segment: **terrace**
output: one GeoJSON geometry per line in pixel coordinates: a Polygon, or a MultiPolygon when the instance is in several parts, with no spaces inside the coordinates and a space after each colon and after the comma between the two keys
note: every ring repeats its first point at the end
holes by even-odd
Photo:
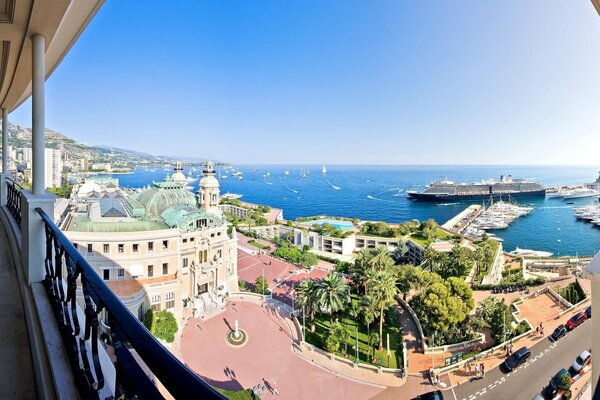
{"type": "Polygon", "coordinates": [[[53,221],[55,196],[45,190],[45,82],[69,51],[103,4],[102,0],[78,1],[14,1],[3,2],[0,12],[0,36],[2,40],[0,79],[0,92],[2,116],[2,172],[0,179],[0,284],[3,294],[0,327],[5,334],[0,345],[0,363],[11,368],[5,368],[0,380],[0,398],[76,399],[81,398],[188,398],[192,392],[197,398],[223,398],[220,394],[202,380],[158,342],[130,312],[78,252],[53,221]],[[32,104],[32,190],[26,189],[13,180],[14,174],[8,167],[8,115],[31,96],[32,104]],[[100,333],[105,331],[107,340],[100,340],[100,333]]]}

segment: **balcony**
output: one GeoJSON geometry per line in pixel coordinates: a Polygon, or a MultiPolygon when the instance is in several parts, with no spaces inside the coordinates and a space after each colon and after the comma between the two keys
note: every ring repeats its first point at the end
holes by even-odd
{"type": "Polygon", "coordinates": [[[0,283],[5,294],[4,308],[11,312],[0,314],[0,322],[10,334],[0,353],[0,363],[15,366],[0,376],[0,398],[4,389],[12,397],[27,398],[109,398],[132,397],[157,399],[168,398],[222,398],[217,392],[161,345],[108,287],[50,218],[54,199],[49,195],[36,197],[8,178],[3,177],[0,191],[2,195],[0,235],[7,237],[0,241],[0,283]],[[106,343],[100,340],[102,314],[106,314],[105,320],[107,338],[106,343]]]}

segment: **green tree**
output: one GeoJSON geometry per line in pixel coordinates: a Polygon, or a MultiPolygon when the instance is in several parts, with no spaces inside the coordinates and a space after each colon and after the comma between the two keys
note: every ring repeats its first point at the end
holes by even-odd
{"type": "Polygon", "coordinates": [[[335,330],[331,329],[325,341],[325,348],[328,352],[333,353],[337,352],[339,349],[340,345],[340,341],[335,330]]]}
{"type": "Polygon", "coordinates": [[[565,375],[561,375],[559,384],[559,388],[563,391],[569,391],[571,386],[571,379],[570,375],[566,374],[565,375]]]}
{"type": "Polygon", "coordinates": [[[366,295],[361,298],[361,312],[364,323],[365,322],[367,329],[367,334],[371,333],[370,332],[370,324],[374,321],[376,313],[377,307],[377,301],[374,296],[366,295]]]}
{"type": "Polygon", "coordinates": [[[307,251],[306,250],[302,256],[301,256],[300,260],[300,264],[305,267],[309,267],[314,266],[318,264],[318,257],[314,254],[307,251]]]}
{"type": "Polygon", "coordinates": [[[334,313],[345,309],[350,300],[350,288],[344,279],[344,278],[334,273],[330,273],[318,281],[316,292],[316,302],[320,311],[330,315],[330,319],[332,322],[334,313]]]}
{"type": "Polygon", "coordinates": [[[372,269],[379,271],[388,269],[394,265],[392,258],[390,257],[388,249],[384,246],[378,246],[374,249],[369,250],[367,257],[368,257],[368,266],[372,269]]]}
{"type": "Polygon", "coordinates": [[[397,281],[395,274],[391,270],[379,270],[370,284],[379,312],[379,348],[380,350],[384,347],[382,341],[383,335],[384,311],[390,304],[394,303],[394,298],[399,292],[396,285],[397,281]]]}
{"type": "Polygon", "coordinates": [[[268,283],[265,277],[261,275],[255,280],[253,291],[256,293],[262,294],[264,295],[268,293],[269,287],[268,283]]]}
{"type": "Polygon", "coordinates": [[[315,332],[315,326],[314,321],[316,306],[316,297],[317,285],[315,281],[311,279],[304,279],[300,284],[300,285],[295,288],[296,302],[299,306],[304,307],[305,312],[307,312],[310,316],[310,332],[315,332]]]}
{"type": "Polygon", "coordinates": [[[401,240],[396,248],[392,253],[392,257],[396,264],[400,264],[406,261],[406,256],[409,252],[409,248],[406,241],[405,240],[401,240]]]}
{"type": "Polygon", "coordinates": [[[399,290],[402,294],[404,300],[406,300],[408,293],[412,290],[417,288],[418,283],[422,276],[422,272],[420,268],[409,265],[402,265],[397,268],[397,286],[399,290]]]}
{"type": "Polygon", "coordinates": [[[156,311],[155,313],[151,308],[145,314],[143,323],[150,332],[156,337],[171,343],[174,341],[174,336],[178,329],[177,323],[172,313],[166,310],[156,311]]]}

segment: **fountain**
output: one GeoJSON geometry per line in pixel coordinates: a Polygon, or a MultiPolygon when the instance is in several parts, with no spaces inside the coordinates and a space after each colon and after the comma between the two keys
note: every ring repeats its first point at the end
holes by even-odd
{"type": "Polygon", "coordinates": [[[235,320],[235,329],[231,329],[227,332],[226,336],[226,340],[229,345],[237,347],[243,346],[247,341],[248,337],[247,333],[243,330],[239,328],[238,320],[235,320]]]}

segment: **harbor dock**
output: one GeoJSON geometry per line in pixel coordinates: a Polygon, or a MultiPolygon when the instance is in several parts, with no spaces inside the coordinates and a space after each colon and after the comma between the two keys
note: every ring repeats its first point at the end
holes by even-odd
{"type": "Polygon", "coordinates": [[[442,225],[442,228],[461,234],[463,233],[466,228],[470,225],[472,221],[480,215],[483,211],[483,206],[474,204],[469,206],[465,209],[442,225]]]}

